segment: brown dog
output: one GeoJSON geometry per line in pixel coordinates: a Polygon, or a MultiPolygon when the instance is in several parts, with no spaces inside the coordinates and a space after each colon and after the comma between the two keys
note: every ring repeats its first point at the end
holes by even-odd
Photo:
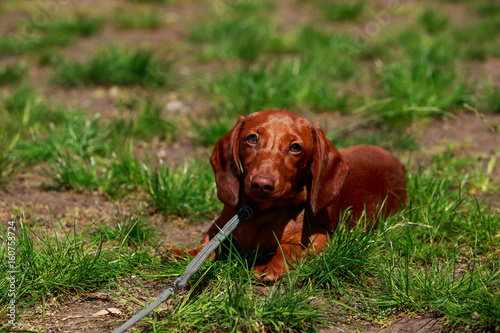
{"type": "MultiPolygon", "coordinates": [[[[319,125],[313,125],[303,118],[285,110],[265,110],[240,118],[234,128],[218,140],[211,158],[211,164],[214,170],[218,197],[224,204],[221,215],[209,229],[203,238],[200,246],[187,252],[195,256],[209,241],[238,211],[247,202],[255,212],[252,218],[240,223],[232,235],[233,242],[245,252],[259,251],[269,254],[262,262],[258,262],[254,268],[255,274],[261,282],[273,282],[289,269],[287,263],[311,251],[319,254],[327,244],[329,233],[337,227],[341,211],[349,210],[354,220],[360,217],[365,209],[368,222],[379,213],[385,215],[395,212],[405,203],[406,195],[405,166],[386,150],[375,146],[363,145],[337,150],[327,138],[319,125]]],[[[186,255],[183,251],[172,249],[176,255],[186,255]]]]}

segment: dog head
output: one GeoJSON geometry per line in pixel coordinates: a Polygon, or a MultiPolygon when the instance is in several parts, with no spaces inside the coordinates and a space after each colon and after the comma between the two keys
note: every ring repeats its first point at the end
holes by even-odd
{"type": "Polygon", "coordinates": [[[349,170],[341,155],[327,138],[319,125],[314,125],[303,118],[288,111],[280,110],[265,110],[240,118],[232,130],[219,139],[211,156],[211,164],[214,170],[218,196],[224,204],[235,207],[247,202],[261,210],[272,207],[309,202],[313,215],[334,202],[339,196],[347,179],[349,170]]]}

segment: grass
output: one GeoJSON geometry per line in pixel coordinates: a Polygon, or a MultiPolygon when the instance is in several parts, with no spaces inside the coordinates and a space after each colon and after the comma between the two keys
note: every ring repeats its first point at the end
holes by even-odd
{"type": "Polygon", "coordinates": [[[345,72],[347,63],[340,63],[327,65],[320,59],[304,59],[297,57],[292,59],[250,67],[246,67],[226,73],[221,77],[217,77],[210,86],[213,94],[221,108],[230,114],[247,113],[270,108],[284,108],[307,107],[319,110],[347,110],[349,95],[339,91],[340,87],[336,85],[343,77],[352,75],[345,72]]]}
{"type": "Polygon", "coordinates": [[[140,247],[144,245],[153,238],[154,232],[153,228],[148,225],[148,221],[140,209],[139,211],[126,215],[122,214],[113,216],[112,219],[113,225],[106,224],[99,230],[95,232],[95,237],[109,242],[112,241],[118,241],[122,245],[132,245],[140,247]]]}
{"type": "Polygon", "coordinates": [[[136,101],[130,101],[128,102],[134,104],[129,106],[122,105],[121,110],[130,110],[138,114],[130,119],[123,118],[117,119],[113,122],[113,133],[119,137],[122,136],[131,136],[138,139],[149,141],[156,137],[162,140],[172,141],[176,136],[178,131],[177,124],[163,115],[164,106],[151,97],[136,101]]]}
{"type": "MultiPolygon", "coordinates": [[[[402,312],[420,313],[429,312],[446,316],[450,326],[488,329],[493,330],[498,326],[498,294],[500,269],[498,256],[500,217],[477,202],[469,193],[480,174],[465,171],[478,163],[444,154],[435,156],[434,166],[409,175],[409,206],[405,211],[391,218],[379,221],[379,228],[370,230],[360,227],[353,229],[342,226],[333,233],[327,250],[320,255],[295,263],[295,269],[274,286],[256,288],[257,283],[251,276],[252,257],[241,258],[235,252],[224,260],[205,264],[200,272],[193,278],[191,287],[174,311],[163,312],[153,320],[145,320],[162,332],[188,329],[247,330],[267,328],[278,331],[289,330],[313,331],[347,315],[363,319],[380,318],[402,312]]],[[[110,224],[100,228],[95,222],[82,232],[68,231],[62,237],[36,225],[30,227],[25,216],[16,220],[21,231],[17,239],[20,256],[18,264],[25,268],[17,278],[22,282],[18,298],[22,305],[34,297],[45,298],[48,292],[58,298],[71,290],[88,290],[117,281],[133,269],[135,274],[155,280],[180,274],[186,261],[162,261],[160,270],[152,250],[157,246],[152,238],[154,231],[147,225],[141,212],[128,215],[115,216],[110,224]],[[101,240],[120,246],[103,246],[101,240]],[[87,236],[95,240],[90,243],[82,243],[87,236]],[[139,253],[130,256],[130,245],[139,253]],[[55,275],[47,275],[49,271],[61,272],[55,275]],[[76,274],[71,267],[80,267],[76,274]]],[[[173,187],[190,188],[185,184],[176,183],[173,187]]],[[[130,299],[122,292],[116,291],[126,299],[130,299]]]]}
{"type": "Polygon", "coordinates": [[[203,50],[201,52],[200,58],[204,60],[230,58],[235,57],[250,62],[257,60],[261,54],[272,49],[278,41],[273,27],[263,18],[257,18],[250,16],[242,16],[238,15],[234,18],[226,19],[206,25],[197,26],[192,28],[190,39],[194,42],[204,44],[203,50]]]}
{"type": "Polygon", "coordinates": [[[64,111],[59,106],[53,105],[43,96],[27,87],[12,89],[1,101],[0,113],[4,123],[2,130],[11,136],[21,134],[23,138],[29,134],[40,129],[42,123],[47,122],[57,124],[61,123],[65,119],[64,111]]]}
{"type": "MultiPolygon", "coordinates": [[[[31,225],[30,220],[34,218],[28,214],[18,217],[15,221],[15,226],[17,231],[15,239],[16,257],[15,263],[18,271],[16,275],[16,296],[17,304],[20,308],[32,302],[39,302],[43,305],[51,295],[58,297],[79,291],[97,288],[107,282],[112,281],[122,274],[130,273],[138,262],[134,262],[133,257],[118,257],[110,249],[103,249],[101,241],[87,242],[82,236],[88,234],[89,229],[68,231],[61,234],[56,233],[54,227],[60,223],[55,216],[50,222],[52,231],[45,228],[35,222],[31,225]]],[[[7,279],[3,279],[0,285],[2,292],[1,302],[6,302],[7,279]]],[[[7,249],[5,242],[0,251],[4,257],[7,249]]],[[[7,230],[2,226],[2,238],[7,237],[7,230]]],[[[7,274],[6,266],[2,266],[2,274],[7,274]]]]}
{"type": "Polygon", "coordinates": [[[63,36],[88,37],[99,33],[103,26],[104,20],[96,17],[90,18],[82,15],[78,15],[73,18],[59,18],[52,20],[47,23],[34,20],[29,21],[32,29],[39,31],[48,35],[55,36],[59,35],[63,36]]]}
{"type": "Polygon", "coordinates": [[[130,50],[123,50],[116,46],[108,48],[101,48],[89,59],[84,63],[69,61],[64,62],[57,66],[52,82],[62,86],[75,87],[79,87],[87,85],[103,85],[108,86],[112,85],[125,86],[137,85],[144,86],[161,86],[165,84],[169,73],[169,66],[165,63],[160,64],[154,60],[152,52],[141,50],[136,51],[130,50]]]}
{"type": "Polygon", "coordinates": [[[377,68],[376,75],[382,86],[380,94],[381,102],[373,110],[375,116],[389,122],[410,121],[430,117],[437,117],[461,107],[470,99],[471,94],[470,87],[464,78],[452,69],[447,69],[434,61],[433,49],[423,49],[416,53],[409,55],[403,61],[395,61],[379,62],[377,68]]]}
{"type": "Polygon", "coordinates": [[[0,86],[8,85],[12,84],[13,85],[20,83],[26,75],[26,71],[25,67],[21,64],[13,64],[11,65],[7,65],[2,68],[0,68],[0,86]]]}
{"type": "Polygon", "coordinates": [[[183,168],[170,168],[161,164],[155,168],[148,165],[144,170],[144,181],[142,186],[148,195],[148,200],[154,209],[163,212],[180,216],[206,215],[215,212],[220,206],[215,194],[216,192],[212,171],[207,165],[193,164],[190,166],[186,164],[183,168]]]}
{"type": "Polygon", "coordinates": [[[345,1],[341,2],[325,0],[321,0],[316,2],[321,10],[325,18],[332,20],[343,20],[352,21],[358,19],[362,13],[365,6],[365,0],[358,0],[354,2],[350,3],[345,1]]]}
{"type": "Polygon", "coordinates": [[[419,21],[420,24],[428,33],[433,34],[441,32],[447,28],[450,24],[449,19],[445,16],[434,10],[427,7],[420,16],[419,21]]]}
{"type": "Polygon", "coordinates": [[[5,184],[6,184],[15,167],[15,161],[12,157],[11,153],[17,142],[19,138],[19,135],[16,135],[10,138],[4,135],[0,139],[0,145],[5,148],[0,153],[0,187],[5,184]]]}
{"type": "Polygon", "coordinates": [[[44,50],[67,46],[73,43],[79,38],[92,36],[100,32],[103,26],[103,20],[99,18],[90,18],[80,14],[70,18],[54,18],[50,15],[51,19],[47,19],[45,13],[39,13],[30,18],[23,18],[17,31],[10,32],[6,36],[0,39],[0,55],[10,55],[19,53],[36,52],[44,50]]]}
{"type": "MultiPolygon", "coordinates": [[[[429,6],[401,3],[396,11],[372,1],[326,1],[277,3],[260,0],[229,1],[201,4],[191,1],[137,0],[127,2],[124,10],[102,7],[98,13],[83,4],[76,9],[61,2],[42,17],[39,10],[14,1],[0,4],[0,20],[7,31],[0,39],[0,197],[0,218],[16,226],[15,237],[2,224],[0,228],[1,240],[16,241],[16,290],[19,330],[34,330],[56,324],[49,314],[55,304],[70,305],[96,291],[121,299],[115,304],[126,316],[104,318],[113,328],[134,312],[184,271],[187,260],[161,260],[171,245],[166,236],[188,224],[198,232],[200,222],[207,223],[221,211],[208,158],[215,141],[233,127],[240,115],[267,108],[288,108],[320,123],[338,148],[356,144],[376,144],[395,152],[397,156],[412,156],[408,166],[408,204],[402,212],[380,221],[377,229],[341,225],[330,236],[330,244],[324,253],[291,263],[295,269],[273,285],[261,285],[252,277],[253,256],[231,249],[230,254],[214,262],[206,262],[187,287],[142,324],[147,331],[245,331],[314,332],[336,328],[339,322],[349,325],[387,326],[399,317],[442,317],[443,330],[468,331],[499,331],[500,253],[498,198],[498,151],[474,155],[454,146],[420,147],[425,121],[455,114],[464,108],[498,112],[500,103],[494,75],[484,82],[474,80],[500,56],[498,5],[492,2],[463,0],[429,6]],[[58,208],[69,198],[85,201],[98,196],[107,203],[102,207],[74,204],[82,209],[56,216],[49,207],[58,208]],[[146,49],[133,46],[139,33],[147,34],[147,29],[155,29],[155,36],[139,41],[146,49]],[[175,165],[169,155],[172,150],[188,162],[175,165]],[[182,109],[168,110],[165,101],[181,101],[182,109]],[[40,197],[38,205],[30,201],[17,205],[27,194],[40,197]],[[44,191],[60,191],[49,194],[61,202],[45,202],[44,191]],[[388,9],[392,18],[383,24],[377,20],[388,9]],[[118,85],[121,96],[101,92],[118,85]],[[165,18],[175,23],[175,29],[166,33],[165,18]],[[465,15],[459,23],[449,15],[456,11],[465,15]],[[111,31],[116,41],[106,46],[111,31]],[[377,33],[367,33],[377,22],[377,33]]],[[[8,270],[4,260],[0,266],[0,304],[8,304],[8,270]]],[[[4,242],[0,244],[0,256],[6,257],[12,249],[4,242]]],[[[98,325],[87,316],[86,329],[98,325]]],[[[493,119],[487,129],[495,130],[498,126],[493,119]]]]}
{"type": "Polygon", "coordinates": [[[145,29],[155,29],[160,28],[163,24],[163,18],[161,14],[156,11],[150,9],[145,11],[135,12],[118,11],[114,16],[114,20],[117,26],[123,29],[132,29],[136,28],[145,29]]]}

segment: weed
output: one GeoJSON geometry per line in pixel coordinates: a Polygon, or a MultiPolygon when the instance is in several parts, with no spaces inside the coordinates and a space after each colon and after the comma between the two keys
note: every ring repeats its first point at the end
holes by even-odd
{"type": "Polygon", "coordinates": [[[165,63],[160,64],[154,61],[152,52],[146,51],[132,51],[122,50],[115,46],[108,48],[102,48],[97,51],[92,58],[85,63],[81,63],[69,61],[64,62],[56,67],[56,71],[52,81],[63,86],[77,87],[87,85],[111,85],[128,86],[132,85],[149,86],[165,85],[166,81],[166,74],[169,66],[165,63]]]}

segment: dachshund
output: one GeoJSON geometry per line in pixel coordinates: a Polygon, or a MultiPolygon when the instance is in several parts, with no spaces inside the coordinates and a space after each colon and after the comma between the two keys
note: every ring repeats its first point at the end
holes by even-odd
{"type": "MultiPolygon", "coordinates": [[[[371,145],[360,145],[338,150],[334,147],[318,124],[314,124],[291,112],[283,110],[264,110],[240,118],[233,129],[219,139],[209,160],[214,171],[218,198],[224,205],[220,216],[209,229],[202,239],[200,246],[186,251],[190,256],[196,255],[239,210],[244,204],[248,204],[255,212],[252,217],[240,223],[232,235],[232,242],[245,253],[257,251],[268,256],[257,261],[253,269],[257,279],[264,283],[274,282],[290,269],[289,264],[309,253],[321,253],[327,245],[330,233],[338,226],[341,214],[348,211],[352,224],[362,217],[376,226],[377,218],[391,215],[406,204],[406,167],[388,151],[380,147],[371,145]]],[[[186,252],[178,249],[170,249],[177,256],[185,256],[186,252]]]]}

